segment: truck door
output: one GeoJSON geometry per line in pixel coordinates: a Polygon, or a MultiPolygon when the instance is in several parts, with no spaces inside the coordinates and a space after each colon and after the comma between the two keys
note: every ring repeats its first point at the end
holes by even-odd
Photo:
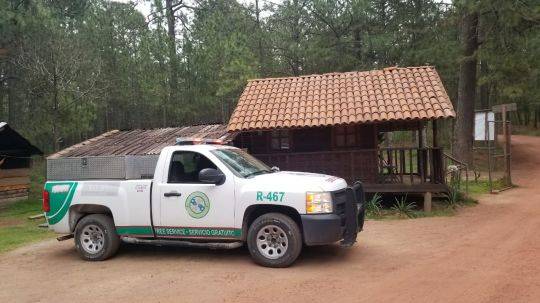
{"type": "Polygon", "coordinates": [[[236,238],[240,236],[240,229],[234,229],[234,222],[235,196],[234,189],[234,176],[220,161],[215,163],[203,154],[192,151],[177,151],[172,154],[169,165],[167,183],[157,184],[160,202],[160,216],[155,227],[156,236],[171,238],[236,238]],[[199,172],[207,167],[221,170],[227,176],[225,181],[222,185],[206,184],[199,181],[199,172]]]}

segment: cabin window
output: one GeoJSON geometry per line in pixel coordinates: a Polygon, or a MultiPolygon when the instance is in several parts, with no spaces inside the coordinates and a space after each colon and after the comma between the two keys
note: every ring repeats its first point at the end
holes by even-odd
{"type": "Polygon", "coordinates": [[[348,147],[355,146],[357,145],[356,134],[356,126],[354,125],[348,125],[346,126],[337,126],[335,132],[335,142],[337,147],[348,147]]]}
{"type": "Polygon", "coordinates": [[[271,146],[272,150],[289,150],[290,148],[290,134],[288,130],[276,130],[271,132],[271,146]]]}

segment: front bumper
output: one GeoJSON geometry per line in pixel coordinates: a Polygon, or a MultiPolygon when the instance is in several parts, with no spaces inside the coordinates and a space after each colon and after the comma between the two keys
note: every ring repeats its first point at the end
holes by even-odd
{"type": "Polygon", "coordinates": [[[364,197],[362,185],[359,181],[352,186],[332,193],[334,204],[334,213],[330,214],[301,215],[304,239],[305,245],[322,245],[334,243],[341,240],[341,244],[347,246],[353,245],[356,241],[357,233],[362,230],[364,219],[364,197]]]}
{"type": "Polygon", "coordinates": [[[341,222],[341,217],[336,214],[317,214],[315,215],[301,215],[304,239],[305,245],[322,245],[336,242],[342,239],[343,229],[341,222]]]}

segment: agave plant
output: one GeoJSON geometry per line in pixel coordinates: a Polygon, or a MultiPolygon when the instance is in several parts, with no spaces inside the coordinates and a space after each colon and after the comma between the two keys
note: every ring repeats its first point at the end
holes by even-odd
{"type": "Polygon", "coordinates": [[[462,199],[462,194],[457,187],[450,187],[450,189],[448,193],[446,195],[446,199],[449,207],[454,208],[455,208],[462,199]]]}
{"type": "Polygon", "coordinates": [[[414,218],[414,209],[416,208],[416,204],[411,202],[412,203],[407,203],[407,197],[406,195],[398,199],[396,196],[395,200],[395,204],[390,208],[401,216],[406,216],[410,218],[414,218]]]}
{"type": "Polygon", "coordinates": [[[382,207],[381,203],[382,201],[382,197],[379,193],[375,193],[367,202],[366,200],[365,209],[368,215],[375,216],[380,216],[382,207]]]}

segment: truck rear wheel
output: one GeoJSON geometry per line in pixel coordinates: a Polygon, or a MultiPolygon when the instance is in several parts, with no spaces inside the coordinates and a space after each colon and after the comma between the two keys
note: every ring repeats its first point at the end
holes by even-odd
{"type": "Polygon", "coordinates": [[[268,267],[273,267],[277,268],[290,266],[298,257],[302,248],[302,238],[300,230],[296,222],[289,217],[279,213],[269,213],[256,218],[249,228],[247,239],[248,248],[253,259],[257,264],[268,267]]]}
{"type": "Polygon", "coordinates": [[[82,259],[92,261],[101,261],[112,257],[118,250],[120,244],[120,240],[116,232],[112,218],[109,216],[101,214],[93,214],[85,217],[80,220],[75,229],[75,245],[82,259]]]}

